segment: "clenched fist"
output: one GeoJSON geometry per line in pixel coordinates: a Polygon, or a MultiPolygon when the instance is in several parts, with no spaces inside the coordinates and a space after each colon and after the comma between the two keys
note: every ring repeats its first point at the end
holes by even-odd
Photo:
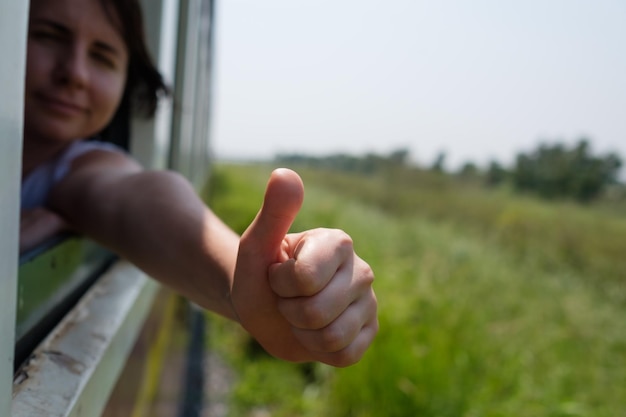
{"type": "Polygon", "coordinates": [[[263,205],[253,222],[241,237],[231,296],[234,308],[241,324],[271,355],[291,361],[318,361],[335,366],[347,366],[358,362],[378,331],[377,302],[372,286],[374,275],[368,264],[355,254],[351,238],[344,231],[333,229],[316,229],[294,234],[287,233],[302,204],[304,191],[302,181],[295,172],[285,169],[279,169],[273,172],[268,183],[263,205]]]}

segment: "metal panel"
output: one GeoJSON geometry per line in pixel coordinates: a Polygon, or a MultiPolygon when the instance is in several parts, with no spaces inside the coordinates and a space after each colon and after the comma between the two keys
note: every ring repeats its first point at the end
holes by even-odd
{"type": "Polygon", "coordinates": [[[201,11],[198,17],[199,21],[199,48],[197,52],[198,56],[198,76],[196,80],[196,88],[203,93],[196,95],[194,126],[194,151],[192,155],[192,176],[197,186],[202,186],[207,179],[209,168],[209,150],[212,88],[212,68],[213,46],[214,14],[213,0],[202,0],[201,11]]]}
{"type": "Polygon", "coordinates": [[[211,61],[213,53],[213,0],[181,0],[178,40],[178,51],[174,97],[175,105],[172,135],[171,166],[185,175],[199,190],[207,180],[209,166],[209,145],[212,89],[211,76],[211,61]]]}
{"type": "Polygon", "coordinates": [[[18,371],[14,384],[12,417],[95,417],[100,415],[153,301],[159,285],[124,260],[114,265],[84,297],[35,351],[25,366],[18,371]]]}
{"type": "MultiPolygon", "coordinates": [[[[150,51],[167,84],[172,85],[175,77],[175,55],[179,0],[143,0],[142,3],[144,11],[146,35],[150,51]]],[[[169,160],[169,150],[172,116],[172,100],[161,100],[157,108],[156,117],[152,120],[137,118],[133,119],[131,125],[131,152],[136,159],[146,167],[161,169],[167,168],[169,160]]]]}
{"type": "Polygon", "coordinates": [[[16,298],[18,257],[19,209],[19,192],[21,172],[21,160],[23,97],[25,65],[28,3],[22,0],[1,0],[0,5],[0,49],[3,63],[0,67],[0,240],[0,282],[2,289],[0,293],[0,305],[2,309],[0,316],[0,395],[0,416],[9,415],[9,407],[11,396],[11,382],[13,370],[14,329],[16,298]]]}
{"type": "Polygon", "coordinates": [[[176,81],[173,92],[176,105],[174,112],[172,135],[171,162],[172,168],[182,173],[187,177],[191,178],[191,163],[190,158],[193,153],[193,131],[195,96],[201,93],[195,84],[196,74],[198,70],[197,54],[199,35],[198,17],[200,13],[201,0],[181,0],[181,6],[178,33],[178,50],[176,74],[176,81]]]}

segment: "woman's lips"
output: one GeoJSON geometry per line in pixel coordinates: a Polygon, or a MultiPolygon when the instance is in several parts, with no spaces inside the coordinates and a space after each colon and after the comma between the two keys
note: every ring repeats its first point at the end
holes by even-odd
{"type": "Polygon", "coordinates": [[[73,116],[84,113],[86,111],[86,107],[75,103],[69,100],[59,98],[43,94],[39,94],[38,97],[44,104],[46,108],[55,113],[64,116],[73,116]]]}

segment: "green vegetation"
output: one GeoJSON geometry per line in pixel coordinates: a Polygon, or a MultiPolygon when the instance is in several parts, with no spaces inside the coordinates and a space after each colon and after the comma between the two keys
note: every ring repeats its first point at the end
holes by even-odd
{"type": "Polygon", "coordinates": [[[550,145],[543,145],[533,152],[528,154],[518,154],[516,165],[512,174],[514,187],[523,191],[532,191],[545,198],[565,197],[572,197],[579,201],[589,201],[597,197],[607,185],[616,183],[618,170],[621,166],[621,159],[615,154],[611,154],[601,157],[591,155],[589,143],[585,140],[581,140],[578,145],[570,149],[560,144],[550,145]]]}
{"type": "MultiPolygon", "coordinates": [[[[581,202],[588,202],[602,197],[616,198],[610,194],[618,194],[622,197],[626,196],[626,187],[618,182],[618,176],[622,163],[621,158],[615,153],[599,156],[593,154],[589,142],[582,138],[575,147],[570,148],[563,143],[547,144],[540,144],[534,151],[518,153],[514,166],[507,168],[493,160],[486,169],[482,169],[472,162],[466,162],[457,173],[458,178],[491,187],[506,184],[521,192],[531,193],[546,199],[569,199],[581,202]]],[[[370,154],[360,157],[342,154],[319,157],[300,155],[278,155],[276,159],[279,163],[293,164],[318,168],[333,169],[370,175],[392,168],[417,169],[409,166],[409,150],[400,148],[387,156],[370,154]]],[[[435,173],[445,174],[446,153],[439,153],[428,170],[435,173]]]]}
{"type": "MultiPolygon", "coordinates": [[[[270,359],[234,325],[212,317],[212,346],[231,362],[239,375],[232,397],[232,416],[252,415],[293,416],[365,417],[446,416],[555,416],[626,416],[626,263],[626,211],[561,201],[549,203],[514,194],[505,188],[491,189],[436,172],[407,169],[403,164],[391,164],[367,175],[309,168],[298,169],[306,185],[305,205],[294,226],[295,231],[319,226],[343,228],[354,237],[356,250],[375,270],[381,327],[377,339],[359,364],[340,370],[321,365],[294,365],[270,359]]],[[[212,179],[210,201],[214,210],[239,232],[249,224],[260,204],[270,166],[217,166],[212,179]]]]}

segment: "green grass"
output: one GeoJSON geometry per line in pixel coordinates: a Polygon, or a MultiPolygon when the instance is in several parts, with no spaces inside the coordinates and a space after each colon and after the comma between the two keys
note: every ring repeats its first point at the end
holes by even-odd
{"type": "MultiPolygon", "coordinates": [[[[500,190],[487,191],[428,174],[397,171],[369,178],[306,170],[301,172],[307,189],[304,207],[294,226],[294,231],[320,226],[342,228],[353,236],[357,253],[369,262],[376,274],[375,289],[379,300],[381,327],[377,339],[358,365],[339,370],[322,365],[306,366],[281,363],[256,352],[247,337],[233,325],[213,318],[213,347],[227,356],[240,375],[233,393],[233,415],[252,415],[254,410],[265,409],[273,416],[386,416],[626,416],[626,264],[626,218],[624,214],[562,202],[548,204],[500,190]]],[[[265,181],[270,171],[269,167],[219,166],[215,172],[210,202],[214,210],[238,231],[246,227],[260,205],[265,181]]]]}

